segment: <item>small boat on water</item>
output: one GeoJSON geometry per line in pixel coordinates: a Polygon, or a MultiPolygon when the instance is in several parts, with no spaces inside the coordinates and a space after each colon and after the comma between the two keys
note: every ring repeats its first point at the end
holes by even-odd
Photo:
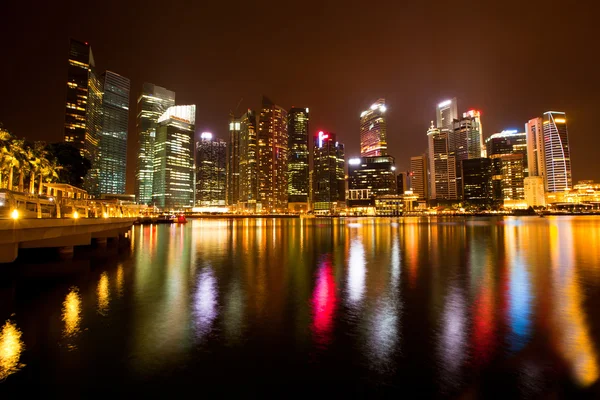
{"type": "Polygon", "coordinates": [[[164,214],[158,216],[155,221],[156,224],[167,224],[174,223],[175,221],[175,216],[173,215],[164,214]]]}
{"type": "Polygon", "coordinates": [[[176,221],[178,223],[187,223],[187,220],[184,214],[181,214],[177,216],[176,221]]]}

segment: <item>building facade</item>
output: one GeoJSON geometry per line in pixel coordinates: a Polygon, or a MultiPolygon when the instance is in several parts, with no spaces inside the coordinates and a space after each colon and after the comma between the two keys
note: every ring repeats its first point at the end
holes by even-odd
{"type": "Polygon", "coordinates": [[[361,206],[374,206],[374,200],[376,196],[391,195],[396,195],[397,191],[396,183],[395,164],[394,156],[378,156],[376,157],[365,157],[350,159],[348,163],[348,190],[352,193],[348,201],[348,207],[361,206]]]}
{"type": "Polygon", "coordinates": [[[524,191],[525,201],[528,207],[542,207],[546,206],[545,194],[544,187],[544,180],[542,176],[530,176],[525,178],[524,179],[524,191]]]}
{"type": "Polygon", "coordinates": [[[485,206],[491,206],[493,202],[492,169],[492,160],[488,158],[474,158],[461,161],[461,165],[463,181],[462,190],[462,196],[464,201],[472,205],[485,206]]]}
{"type": "Polygon", "coordinates": [[[249,110],[240,118],[241,129],[240,134],[240,162],[239,197],[237,203],[239,209],[250,212],[256,212],[259,199],[258,180],[258,147],[256,115],[255,111],[249,110]]]}
{"type": "Polygon", "coordinates": [[[458,193],[456,171],[456,158],[449,153],[449,139],[450,131],[446,129],[441,129],[434,127],[433,123],[427,133],[428,137],[430,178],[430,199],[438,201],[458,200],[458,193]]]}
{"type": "Polygon", "coordinates": [[[241,156],[240,149],[241,139],[240,135],[241,131],[241,119],[230,113],[229,120],[229,137],[227,155],[227,178],[226,203],[230,208],[235,209],[237,208],[237,204],[240,199],[240,172],[241,156]]]}
{"type": "Polygon", "coordinates": [[[525,125],[525,130],[527,149],[527,156],[528,172],[529,176],[538,176],[545,177],[545,157],[543,133],[543,123],[542,118],[538,117],[530,120],[525,125]]]}
{"type": "Polygon", "coordinates": [[[101,80],[103,84],[102,119],[102,126],[99,137],[97,166],[98,172],[98,194],[125,194],[126,185],[127,145],[129,114],[129,101],[130,83],[129,79],[110,71],[102,73],[101,80]]]}
{"type": "Polygon", "coordinates": [[[194,194],[194,140],[195,118],[195,105],[170,106],[157,121],[156,136],[154,147],[153,176],[153,205],[165,210],[182,210],[193,206],[194,194]]]}
{"type": "Polygon", "coordinates": [[[410,189],[414,194],[418,196],[418,200],[425,200],[429,199],[429,181],[428,176],[429,172],[427,155],[423,153],[423,155],[411,157],[410,164],[409,178],[410,182],[410,189]]]}
{"type": "Polygon", "coordinates": [[[175,93],[162,87],[149,83],[144,83],[142,87],[142,91],[137,100],[137,106],[136,129],[138,136],[138,150],[136,163],[135,190],[135,196],[137,204],[152,204],[153,177],[154,145],[156,135],[156,131],[157,121],[168,108],[175,105],[175,93]]]}
{"type": "Polygon", "coordinates": [[[526,157],[521,153],[513,154],[500,154],[491,156],[493,173],[492,180],[495,201],[509,208],[515,207],[524,204],[525,195],[524,191],[525,165],[525,161],[526,157]]]}
{"type": "Polygon", "coordinates": [[[287,211],[287,193],[288,187],[287,183],[288,143],[288,123],[286,110],[276,105],[269,98],[263,97],[258,129],[258,184],[260,207],[260,211],[267,213],[287,211]]]}
{"type": "Polygon", "coordinates": [[[457,98],[453,98],[441,102],[437,104],[436,111],[436,127],[442,129],[453,130],[453,120],[458,119],[457,102],[457,98]]]}
{"type": "Polygon", "coordinates": [[[336,213],[345,206],[345,162],[344,145],[337,142],[335,133],[319,131],[314,137],[313,156],[314,167],[313,170],[313,200],[312,207],[315,213],[336,213]]]}
{"type": "Polygon", "coordinates": [[[227,143],[221,139],[215,138],[210,132],[205,132],[200,135],[200,140],[196,142],[196,156],[195,160],[196,166],[196,188],[195,205],[201,207],[219,206],[221,207],[226,205],[227,155],[227,143]]]}
{"type": "Polygon", "coordinates": [[[362,112],[360,116],[360,125],[361,157],[368,157],[383,156],[387,155],[387,128],[385,114],[386,110],[385,99],[378,99],[375,103],[371,105],[369,109],[362,112]]]}
{"type": "Polygon", "coordinates": [[[288,169],[288,208],[292,211],[307,211],[309,200],[309,150],[308,141],[309,119],[309,108],[291,108],[288,113],[288,136],[289,140],[288,145],[289,152],[288,169]]]}
{"type": "Polygon", "coordinates": [[[564,112],[549,111],[543,114],[543,134],[545,165],[545,187],[547,192],[560,192],[572,189],[572,179],[570,153],[566,116],[564,112]]]}

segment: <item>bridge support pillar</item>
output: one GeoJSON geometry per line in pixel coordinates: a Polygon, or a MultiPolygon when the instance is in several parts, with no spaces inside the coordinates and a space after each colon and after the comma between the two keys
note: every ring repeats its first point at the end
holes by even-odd
{"type": "Polygon", "coordinates": [[[7,243],[5,244],[0,244],[0,263],[10,263],[16,260],[18,253],[18,243],[7,243]]]}

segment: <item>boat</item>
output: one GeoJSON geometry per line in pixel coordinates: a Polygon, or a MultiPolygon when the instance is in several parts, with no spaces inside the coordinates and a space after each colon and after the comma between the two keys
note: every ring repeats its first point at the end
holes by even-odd
{"type": "Polygon", "coordinates": [[[157,224],[169,224],[175,222],[175,217],[174,215],[165,214],[158,216],[158,217],[155,222],[157,224]]]}
{"type": "Polygon", "coordinates": [[[177,216],[176,221],[176,222],[181,224],[182,223],[187,223],[187,220],[184,214],[181,214],[177,216]]]}

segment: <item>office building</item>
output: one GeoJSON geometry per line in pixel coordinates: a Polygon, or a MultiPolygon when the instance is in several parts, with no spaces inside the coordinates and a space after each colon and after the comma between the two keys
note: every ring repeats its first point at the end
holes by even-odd
{"type": "Polygon", "coordinates": [[[93,55],[91,47],[86,43],[71,39],[69,48],[65,118],[64,129],[64,140],[77,148],[83,156],[90,160],[92,167],[84,180],[84,188],[94,195],[98,194],[98,172],[96,164],[98,156],[98,139],[102,123],[102,85],[96,73],[93,55]]]}
{"type": "Polygon", "coordinates": [[[195,105],[170,106],[157,121],[156,136],[154,145],[153,178],[153,205],[165,210],[183,210],[193,206],[194,194],[194,153],[195,105]]]}
{"type": "Polygon", "coordinates": [[[149,83],[144,83],[142,87],[142,91],[137,100],[137,108],[136,129],[138,136],[138,149],[136,167],[135,197],[138,204],[152,204],[153,179],[154,141],[155,143],[157,121],[168,108],[175,105],[175,93],[162,87],[149,83]]]}
{"type": "Polygon", "coordinates": [[[239,197],[237,201],[238,209],[249,212],[256,212],[259,198],[258,183],[258,150],[256,122],[256,113],[249,109],[240,119],[240,147],[239,170],[240,174],[239,183],[239,197]]]}
{"type": "Polygon", "coordinates": [[[409,189],[416,195],[418,200],[427,200],[429,197],[429,184],[428,175],[429,173],[427,159],[427,155],[423,153],[423,155],[411,157],[409,176],[410,184],[409,189]]]}
{"type": "Polygon", "coordinates": [[[525,124],[525,128],[527,149],[527,154],[528,176],[538,176],[545,177],[545,154],[544,149],[543,128],[542,130],[543,123],[542,118],[538,117],[530,120],[525,124]]]}
{"type": "Polygon", "coordinates": [[[288,131],[287,111],[267,98],[263,97],[258,129],[258,183],[260,207],[260,211],[267,213],[287,211],[287,195],[288,131]]]}
{"type": "Polygon", "coordinates": [[[436,110],[436,127],[440,129],[453,130],[453,120],[458,119],[457,102],[457,98],[453,98],[448,100],[443,101],[438,104],[436,110]]]}
{"type": "Polygon", "coordinates": [[[361,157],[366,157],[383,156],[387,155],[387,133],[385,113],[387,109],[385,103],[385,99],[378,99],[375,103],[371,105],[369,109],[362,112],[360,116],[360,125],[361,157]]]}
{"type": "Polygon", "coordinates": [[[226,200],[226,204],[233,209],[237,208],[237,204],[240,198],[240,170],[241,158],[240,147],[241,119],[236,117],[232,112],[229,117],[229,136],[227,156],[227,179],[226,200]]]}
{"type": "Polygon", "coordinates": [[[525,176],[524,171],[526,156],[521,153],[515,153],[513,154],[505,154],[493,155],[490,157],[492,161],[492,182],[495,201],[509,208],[520,207],[524,202],[525,197],[524,192],[524,180],[525,176]]]}
{"type": "Polygon", "coordinates": [[[375,157],[369,157],[353,158],[348,161],[348,181],[349,197],[347,202],[349,207],[374,207],[374,201],[375,197],[386,195],[396,195],[397,191],[395,172],[395,159],[391,156],[377,156],[375,157]]]}
{"type": "Polygon", "coordinates": [[[200,135],[200,140],[196,142],[196,190],[195,205],[199,207],[226,206],[226,180],[227,176],[226,172],[227,162],[227,143],[220,139],[214,137],[212,133],[204,132],[200,135]]]}
{"type": "Polygon", "coordinates": [[[461,161],[461,165],[463,181],[462,190],[462,197],[465,203],[472,205],[485,206],[492,205],[493,201],[492,170],[492,160],[488,158],[474,158],[461,161]]]}
{"type": "Polygon", "coordinates": [[[449,154],[449,137],[451,131],[434,127],[433,122],[427,133],[429,150],[430,186],[430,199],[438,201],[450,201],[458,199],[458,192],[456,174],[456,157],[449,154]]]}
{"type": "Polygon", "coordinates": [[[502,132],[491,135],[485,142],[488,156],[504,154],[516,154],[518,153],[527,156],[527,144],[526,133],[520,133],[516,130],[503,130],[502,132]]]}
{"type": "Polygon", "coordinates": [[[409,188],[408,183],[408,179],[409,173],[402,171],[404,172],[399,172],[396,176],[396,192],[399,196],[400,195],[404,194],[409,188]]]}
{"type": "Polygon", "coordinates": [[[308,211],[309,195],[309,151],[308,140],[309,118],[309,108],[292,108],[288,113],[288,147],[289,151],[288,170],[288,208],[292,211],[308,211]]]}
{"type": "Polygon", "coordinates": [[[101,79],[103,86],[102,109],[102,127],[100,131],[98,147],[98,157],[96,165],[98,172],[98,194],[124,194],[126,182],[127,148],[129,113],[129,101],[130,83],[129,79],[111,71],[107,71],[102,74],[101,79]]]}
{"type": "Polygon", "coordinates": [[[572,189],[572,181],[570,152],[566,116],[564,112],[549,111],[543,114],[543,134],[545,165],[545,187],[547,192],[560,192],[572,189]]]}
{"type": "Polygon", "coordinates": [[[524,179],[524,191],[525,201],[528,207],[542,207],[546,205],[545,197],[544,184],[544,180],[542,176],[530,176],[525,178],[524,179]]]}
{"type": "Polygon", "coordinates": [[[345,206],[345,164],[344,145],[337,142],[335,133],[320,131],[314,136],[313,157],[313,199],[312,207],[315,213],[336,213],[345,206]]]}

